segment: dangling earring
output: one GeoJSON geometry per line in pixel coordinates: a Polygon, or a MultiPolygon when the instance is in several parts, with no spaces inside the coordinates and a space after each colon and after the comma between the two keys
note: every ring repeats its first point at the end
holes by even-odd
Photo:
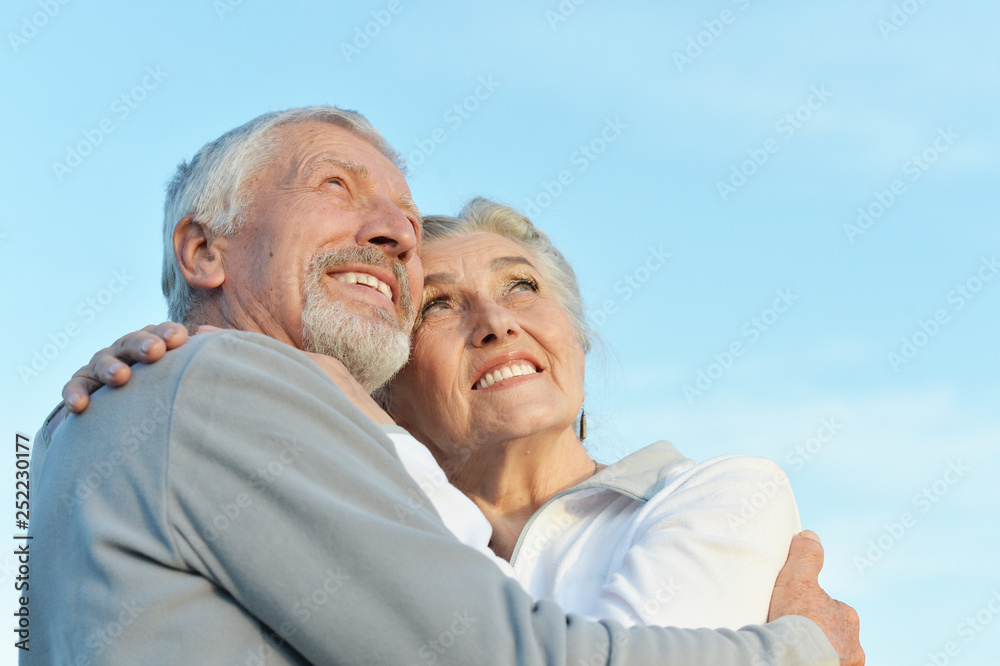
{"type": "Polygon", "coordinates": [[[582,442],[586,438],[587,430],[587,425],[586,418],[585,409],[582,409],[581,412],[579,432],[579,438],[582,442]]]}

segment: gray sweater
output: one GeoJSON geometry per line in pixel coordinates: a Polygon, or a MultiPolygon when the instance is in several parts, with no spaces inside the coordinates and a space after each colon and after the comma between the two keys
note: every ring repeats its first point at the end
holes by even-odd
{"type": "Polygon", "coordinates": [[[454,539],[427,501],[414,514],[412,497],[421,491],[405,471],[385,434],[347,400],[335,384],[301,352],[264,336],[241,332],[224,332],[197,337],[152,366],[135,366],[133,378],[124,388],[98,390],[85,414],[68,417],[50,441],[45,426],[34,444],[32,465],[30,651],[21,653],[21,663],[84,666],[91,664],[465,664],[838,664],[837,656],[815,624],[797,616],[737,632],[623,627],[565,615],[552,601],[534,601],[487,559],[454,539]]]}

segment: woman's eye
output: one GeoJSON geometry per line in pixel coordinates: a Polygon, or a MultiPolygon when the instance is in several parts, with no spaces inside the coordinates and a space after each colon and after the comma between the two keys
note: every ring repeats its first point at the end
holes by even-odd
{"type": "Polygon", "coordinates": [[[523,292],[527,291],[534,292],[538,292],[538,286],[535,281],[528,279],[522,279],[514,282],[511,286],[510,291],[513,292],[523,292]]]}
{"type": "Polygon", "coordinates": [[[448,303],[443,299],[435,299],[425,303],[422,307],[420,313],[422,317],[437,311],[441,311],[447,309],[448,303]]]}

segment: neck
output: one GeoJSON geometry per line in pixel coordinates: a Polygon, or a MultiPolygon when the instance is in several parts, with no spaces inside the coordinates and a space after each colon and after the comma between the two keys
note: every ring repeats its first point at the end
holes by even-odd
{"type": "Polygon", "coordinates": [[[234,305],[219,297],[210,297],[202,300],[193,306],[185,320],[185,325],[191,334],[197,333],[198,326],[207,325],[225,329],[229,329],[260,333],[296,347],[302,347],[274,322],[274,318],[270,316],[261,308],[245,308],[238,304],[234,305]]]}
{"type": "Polygon", "coordinates": [[[500,443],[475,451],[471,458],[449,474],[452,482],[478,505],[493,526],[493,536],[490,546],[499,557],[509,560],[522,529],[533,514],[554,495],[587,479],[595,473],[595,465],[571,427],[557,434],[545,433],[500,443]]]}

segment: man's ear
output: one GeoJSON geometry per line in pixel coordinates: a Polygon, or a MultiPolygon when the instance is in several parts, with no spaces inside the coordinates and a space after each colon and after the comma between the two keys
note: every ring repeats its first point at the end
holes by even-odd
{"type": "Polygon", "coordinates": [[[174,253],[185,281],[195,289],[213,289],[222,285],[225,279],[222,252],[226,245],[226,237],[218,237],[191,216],[182,219],[175,227],[173,237],[174,253]]]}

